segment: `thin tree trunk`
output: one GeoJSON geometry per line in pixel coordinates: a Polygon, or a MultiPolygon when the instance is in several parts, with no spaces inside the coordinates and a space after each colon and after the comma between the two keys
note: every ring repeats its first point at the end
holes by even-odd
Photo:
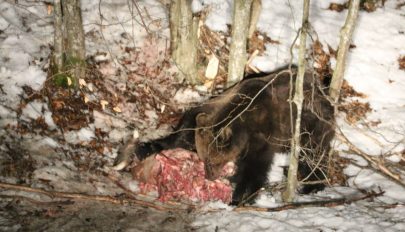
{"type": "Polygon", "coordinates": [[[171,5],[170,3],[169,13],[170,33],[170,44],[171,54],[174,60],[175,58],[176,60],[178,48],[177,47],[179,43],[178,40],[178,31],[180,15],[180,0],[172,0],[171,5]]]}
{"type": "Polygon", "coordinates": [[[300,138],[301,130],[300,132],[301,119],[302,107],[304,98],[303,89],[306,62],[305,58],[306,48],[306,39],[308,31],[309,21],[308,22],[309,14],[309,0],[304,0],[303,14],[302,21],[302,26],[300,32],[300,43],[299,47],[298,68],[298,72],[297,77],[295,83],[295,91],[293,101],[296,107],[296,119],[294,132],[293,137],[291,141],[291,145],[290,162],[288,173],[288,179],[287,188],[283,195],[283,199],[287,202],[291,202],[294,200],[298,182],[297,178],[298,164],[299,155],[301,150],[300,142],[300,138]]]}
{"type": "Polygon", "coordinates": [[[62,5],[63,7],[63,12],[65,31],[65,40],[66,38],[65,50],[66,54],[65,67],[69,73],[73,77],[75,86],[78,87],[78,79],[85,77],[85,45],[84,32],[82,24],[81,10],[80,5],[80,0],[70,0],[68,1],[63,1],[62,5]]]}
{"type": "Polygon", "coordinates": [[[58,80],[58,83],[67,83],[67,86],[72,86],[78,88],[79,78],[84,78],[85,74],[85,45],[84,30],[83,30],[80,4],[80,0],[68,0],[64,1],[60,0],[55,0],[54,3],[54,48],[52,64],[52,72],[58,80]]]}
{"type": "Polygon", "coordinates": [[[249,29],[248,34],[248,38],[251,39],[256,29],[256,26],[259,19],[262,8],[262,4],[261,0],[253,0],[251,12],[249,29]]]}
{"type": "Polygon", "coordinates": [[[349,5],[348,14],[344,25],[341,30],[339,46],[338,49],[336,66],[332,78],[330,88],[330,96],[334,102],[334,104],[338,102],[343,81],[344,76],[346,59],[355,25],[358,15],[360,3],[361,0],[351,0],[349,5]]]}
{"type": "Polygon", "coordinates": [[[55,0],[54,3],[54,29],[55,27],[54,36],[54,47],[53,58],[55,69],[55,74],[63,69],[63,20],[61,0],[55,0]]]}
{"type": "Polygon", "coordinates": [[[247,42],[248,30],[250,19],[250,11],[252,3],[252,0],[235,0],[234,3],[233,15],[232,34],[232,41],[230,49],[229,61],[228,66],[228,74],[227,87],[231,86],[243,79],[244,70],[247,59],[246,46],[247,42]]]}
{"type": "Polygon", "coordinates": [[[199,18],[193,16],[191,8],[191,4],[190,0],[174,0],[170,7],[170,14],[171,44],[172,56],[178,67],[183,77],[191,84],[199,84],[201,81],[198,76],[197,71],[197,44],[198,40],[197,36],[198,24],[199,18]]]}

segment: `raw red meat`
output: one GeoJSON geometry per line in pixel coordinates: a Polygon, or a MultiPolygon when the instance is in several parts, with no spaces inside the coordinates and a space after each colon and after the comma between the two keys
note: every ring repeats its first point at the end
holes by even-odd
{"type": "MultiPolygon", "coordinates": [[[[190,200],[194,202],[199,201],[211,201],[220,200],[228,204],[231,200],[232,188],[228,180],[222,178],[212,181],[206,179],[205,174],[204,163],[198,157],[196,153],[181,149],[174,149],[172,150],[166,150],[156,155],[149,157],[136,165],[133,169],[133,174],[134,178],[140,181],[140,188],[142,193],[147,193],[153,191],[157,191],[161,201],[173,200],[190,200]]],[[[235,167],[231,164],[227,164],[224,168],[223,177],[230,175],[235,167]]]]}

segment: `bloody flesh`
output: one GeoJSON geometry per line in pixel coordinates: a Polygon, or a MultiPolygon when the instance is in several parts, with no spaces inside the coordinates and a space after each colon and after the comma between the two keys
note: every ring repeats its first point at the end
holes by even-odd
{"type": "Polygon", "coordinates": [[[140,181],[140,189],[141,193],[147,193],[153,191],[158,191],[159,200],[163,201],[172,200],[189,200],[195,202],[215,201],[219,200],[225,203],[230,203],[232,192],[232,188],[228,180],[223,177],[230,174],[233,167],[230,163],[224,167],[224,176],[216,180],[212,181],[206,179],[204,164],[198,157],[196,153],[181,149],[163,150],[158,154],[151,156],[139,163],[133,169],[133,175],[135,179],[140,181]]]}

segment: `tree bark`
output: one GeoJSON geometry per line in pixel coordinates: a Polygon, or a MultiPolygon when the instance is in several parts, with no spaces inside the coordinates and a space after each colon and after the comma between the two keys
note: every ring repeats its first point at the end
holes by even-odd
{"type": "Polygon", "coordinates": [[[242,80],[247,59],[246,46],[247,42],[248,30],[250,19],[250,11],[252,3],[252,0],[235,0],[234,3],[233,13],[232,36],[232,41],[230,49],[229,61],[228,66],[228,72],[227,87],[231,86],[242,80]]]}
{"type": "Polygon", "coordinates": [[[300,30],[300,42],[299,49],[298,66],[298,70],[297,77],[295,83],[295,91],[293,101],[296,107],[296,119],[293,136],[291,140],[291,146],[290,161],[288,173],[288,177],[287,188],[283,195],[284,201],[289,202],[293,202],[298,184],[297,176],[299,155],[301,150],[300,141],[300,136],[301,132],[300,130],[301,120],[302,106],[304,98],[303,89],[306,62],[305,58],[306,48],[306,39],[308,31],[309,21],[308,22],[309,14],[309,0],[304,0],[303,14],[302,21],[302,26],[300,30]]]}
{"type": "Polygon", "coordinates": [[[65,63],[65,69],[66,67],[74,80],[75,87],[78,87],[78,78],[84,78],[85,74],[85,43],[80,4],[80,0],[68,0],[62,2],[63,10],[63,15],[65,31],[64,35],[66,40],[65,49],[66,58],[65,63]]]}
{"type": "Polygon", "coordinates": [[[171,54],[174,60],[177,56],[178,47],[179,43],[178,32],[180,16],[180,0],[172,0],[172,1],[169,8],[169,14],[170,34],[170,44],[171,54]]]}
{"type": "Polygon", "coordinates": [[[55,0],[54,3],[54,30],[55,28],[54,35],[54,47],[53,58],[55,69],[55,74],[63,69],[63,20],[61,0],[55,0]]]}
{"type": "Polygon", "coordinates": [[[360,0],[351,0],[349,5],[348,14],[344,25],[341,30],[340,35],[340,40],[338,49],[336,66],[332,78],[330,88],[330,96],[334,102],[334,104],[338,102],[343,81],[344,76],[346,59],[350,44],[353,32],[355,28],[356,22],[358,15],[360,3],[360,0]]]}
{"type": "Polygon", "coordinates": [[[85,45],[84,30],[83,30],[80,4],[80,0],[67,0],[63,1],[59,0],[54,0],[54,25],[55,29],[54,34],[53,72],[59,78],[66,79],[69,84],[76,88],[79,86],[78,83],[79,78],[84,78],[85,74],[85,45]]]}
{"type": "Polygon", "coordinates": [[[181,79],[185,78],[191,85],[200,84],[201,82],[197,72],[197,45],[198,41],[197,34],[199,18],[193,15],[192,13],[190,0],[173,0],[170,7],[171,48],[172,56],[181,73],[181,79]]]}
{"type": "Polygon", "coordinates": [[[256,29],[256,26],[259,19],[262,8],[262,4],[261,0],[253,0],[253,1],[251,9],[250,23],[249,27],[248,36],[249,40],[253,35],[256,29]]]}

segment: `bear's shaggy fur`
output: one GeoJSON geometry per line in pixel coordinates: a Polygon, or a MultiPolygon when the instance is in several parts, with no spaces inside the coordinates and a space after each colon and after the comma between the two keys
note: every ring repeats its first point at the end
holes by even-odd
{"type": "MultiPolygon", "coordinates": [[[[135,152],[137,156],[141,160],[150,155],[165,149],[180,148],[196,151],[201,159],[205,162],[208,178],[213,179],[217,177],[224,164],[230,161],[236,162],[236,172],[230,181],[235,184],[232,202],[238,204],[253,200],[257,191],[265,185],[275,152],[289,152],[292,134],[292,128],[295,123],[296,107],[288,101],[293,89],[289,88],[296,78],[296,67],[290,70],[282,69],[261,77],[248,78],[223,93],[217,97],[213,98],[199,106],[187,110],[172,134],[166,137],[135,146],[135,152]]],[[[324,170],[325,161],[330,147],[330,141],[333,137],[334,133],[332,124],[334,120],[334,111],[330,103],[325,97],[322,85],[314,74],[309,73],[305,74],[304,90],[304,101],[301,124],[301,141],[302,151],[300,156],[299,177],[312,182],[325,179],[324,170]]],[[[324,185],[319,183],[304,186],[300,189],[302,193],[323,189],[324,185]]]]}

